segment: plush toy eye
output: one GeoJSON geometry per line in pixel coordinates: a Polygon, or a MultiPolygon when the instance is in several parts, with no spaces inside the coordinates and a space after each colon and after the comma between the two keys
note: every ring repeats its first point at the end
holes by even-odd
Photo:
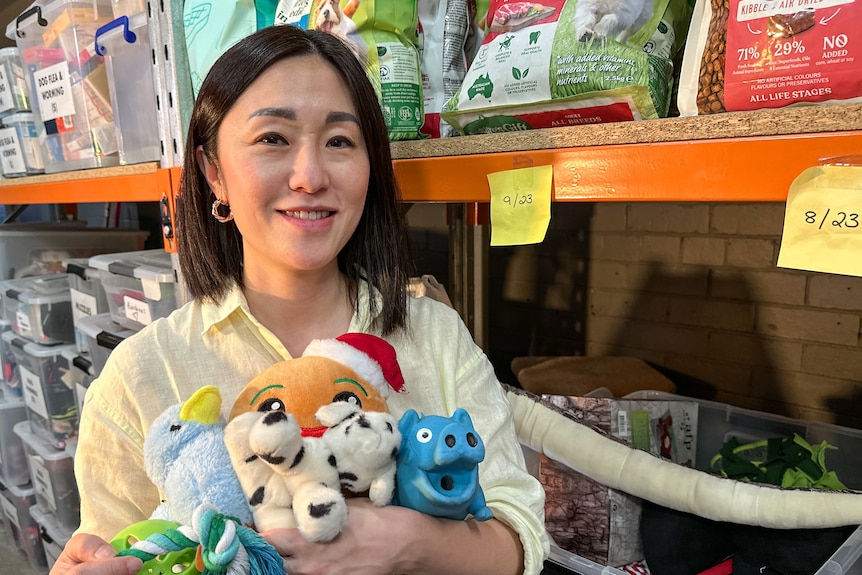
{"type": "Polygon", "coordinates": [[[416,438],[419,443],[427,443],[431,441],[433,434],[431,430],[427,428],[420,428],[416,434],[416,438]]]}
{"type": "Polygon", "coordinates": [[[333,398],[332,402],[346,402],[361,408],[362,404],[360,398],[355,394],[351,392],[347,391],[342,391],[333,398]]]}
{"type": "Polygon", "coordinates": [[[260,412],[285,411],[285,406],[282,400],[278,398],[270,398],[261,403],[257,410],[260,412]]]}

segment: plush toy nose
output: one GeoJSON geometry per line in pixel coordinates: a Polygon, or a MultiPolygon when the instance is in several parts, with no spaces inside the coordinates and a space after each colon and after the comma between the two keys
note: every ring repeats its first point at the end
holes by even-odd
{"type": "Polygon", "coordinates": [[[480,442],[477,435],[471,431],[465,432],[465,429],[443,430],[443,441],[436,447],[434,460],[437,465],[457,466],[462,465],[466,467],[474,465],[484,458],[484,447],[480,442]]]}

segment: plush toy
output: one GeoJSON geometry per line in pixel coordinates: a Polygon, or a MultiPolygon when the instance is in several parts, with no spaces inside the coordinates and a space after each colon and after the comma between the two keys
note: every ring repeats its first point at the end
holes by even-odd
{"type": "Polygon", "coordinates": [[[483,492],[478,481],[478,464],[485,458],[484,444],[474,428],[469,414],[463,409],[457,409],[452,417],[432,415],[423,417],[413,410],[409,410],[403,414],[399,422],[402,440],[397,462],[397,503],[431,515],[459,520],[463,519],[469,514],[479,521],[490,519],[493,512],[486,506],[483,492]]]}
{"type": "Polygon", "coordinates": [[[301,357],[275,364],[250,381],[234,403],[225,432],[225,440],[233,465],[252,510],[256,528],[261,531],[275,527],[296,527],[309,541],[328,541],[340,532],[347,518],[347,506],[341,490],[359,491],[369,489],[369,496],[376,505],[388,504],[394,493],[395,458],[400,439],[395,419],[389,414],[385,399],[390,389],[403,390],[403,379],[392,347],[384,340],[368,334],[348,333],[335,339],[313,340],[301,357]]]}
{"type": "Polygon", "coordinates": [[[154,420],[144,442],[143,453],[146,473],[164,496],[164,501],[150,518],[171,520],[183,524],[191,524],[194,511],[202,503],[212,504],[223,513],[236,517],[245,525],[252,524],[252,515],[224,444],[224,422],[220,420],[221,394],[215,386],[206,386],[201,388],[182,404],[169,407],[154,420]]]}
{"type": "Polygon", "coordinates": [[[791,489],[737,481],[682,466],[637,449],[567,417],[537,396],[521,389],[506,386],[508,399],[512,407],[517,435],[522,444],[607,486],[662,506],[712,520],[754,526],[784,529],[827,528],[862,524],[862,493],[791,489]]]}

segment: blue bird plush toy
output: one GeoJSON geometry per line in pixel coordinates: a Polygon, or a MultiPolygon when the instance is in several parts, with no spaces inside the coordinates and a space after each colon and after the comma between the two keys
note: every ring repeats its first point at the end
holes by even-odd
{"type": "Polygon", "coordinates": [[[484,444],[475,429],[468,412],[460,408],[449,417],[435,415],[421,416],[414,410],[409,410],[402,415],[398,425],[402,438],[396,465],[396,503],[434,516],[463,520],[471,513],[476,520],[483,521],[492,518],[492,512],[487,506],[478,478],[478,464],[485,458],[484,444]]]}
{"type": "Polygon", "coordinates": [[[244,525],[252,525],[252,513],[231,462],[224,440],[224,423],[220,421],[221,395],[215,386],[203,386],[183,403],[168,408],[154,420],[144,442],[143,452],[146,473],[166,498],[150,518],[171,520],[183,524],[191,524],[194,512],[200,504],[212,504],[223,514],[235,517],[244,525]]]}

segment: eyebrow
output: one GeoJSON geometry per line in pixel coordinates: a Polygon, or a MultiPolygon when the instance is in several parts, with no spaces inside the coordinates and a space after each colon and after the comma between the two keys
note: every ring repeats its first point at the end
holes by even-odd
{"type": "MultiPolygon", "coordinates": [[[[297,114],[292,108],[272,107],[257,110],[251,114],[249,118],[264,116],[268,116],[277,117],[293,121],[297,121],[297,114]]],[[[359,124],[358,118],[355,115],[348,112],[330,112],[326,118],[325,123],[352,122],[359,124]]]]}

